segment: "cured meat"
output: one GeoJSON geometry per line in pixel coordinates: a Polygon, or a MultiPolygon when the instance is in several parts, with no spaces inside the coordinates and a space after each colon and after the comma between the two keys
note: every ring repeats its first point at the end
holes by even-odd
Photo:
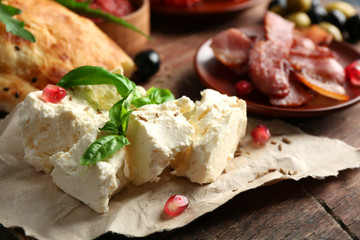
{"type": "Polygon", "coordinates": [[[333,81],[342,84],[345,82],[345,73],[344,69],[340,63],[336,59],[327,57],[328,58],[312,58],[304,56],[295,55],[291,55],[290,60],[292,67],[297,70],[301,73],[306,73],[311,76],[320,80],[325,81],[333,81]]]}
{"type": "Polygon", "coordinates": [[[274,98],[283,98],[288,94],[290,89],[289,76],[289,67],[288,58],[293,40],[293,34],[294,24],[284,19],[280,16],[271,12],[267,12],[264,19],[265,25],[265,29],[267,41],[260,41],[256,43],[249,53],[249,67],[250,75],[256,87],[262,92],[274,98]]]}
{"type": "Polygon", "coordinates": [[[295,25],[291,22],[274,13],[268,11],[265,15],[264,19],[265,27],[266,39],[274,43],[281,44],[282,46],[285,50],[289,50],[292,45],[293,39],[293,30],[295,25]]]}
{"type": "Polygon", "coordinates": [[[304,84],[315,91],[323,95],[334,99],[341,100],[345,101],[349,99],[345,89],[342,84],[346,81],[344,69],[336,59],[332,58],[312,58],[301,56],[291,55],[290,60],[292,66],[298,71],[296,74],[297,78],[304,84]]]}
{"type": "Polygon", "coordinates": [[[300,37],[305,37],[312,40],[314,43],[316,45],[329,46],[333,39],[332,35],[318,25],[312,25],[312,26],[308,28],[294,29],[294,32],[295,38],[300,37]]]}
{"type": "Polygon", "coordinates": [[[212,47],[217,58],[225,65],[243,73],[244,66],[248,66],[249,75],[257,90],[269,96],[271,105],[286,107],[294,107],[302,105],[312,98],[312,94],[305,90],[304,85],[322,95],[339,100],[348,100],[349,98],[343,85],[345,82],[345,76],[344,69],[338,61],[336,55],[326,46],[331,43],[332,37],[326,31],[315,25],[307,29],[294,29],[294,24],[276,14],[271,12],[267,12],[264,18],[265,40],[261,40],[257,39],[253,40],[248,36],[236,29],[229,29],[217,35],[213,39],[212,47]]]}
{"type": "Polygon", "coordinates": [[[244,33],[239,30],[234,28],[229,29],[224,31],[218,34],[212,38],[212,42],[210,46],[213,50],[216,57],[220,62],[229,67],[236,73],[240,75],[247,71],[248,52],[252,44],[251,39],[244,33]]]}
{"type": "Polygon", "coordinates": [[[279,98],[285,97],[289,93],[290,87],[289,80],[289,64],[287,58],[287,49],[283,49],[285,48],[279,44],[275,44],[270,41],[258,41],[254,46],[249,52],[249,70],[251,78],[254,84],[258,90],[272,97],[279,98]]]}
{"type": "Polygon", "coordinates": [[[306,37],[297,36],[294,40],[290,53],[290,62],[292,67],[297,71],[296,75],[299,80],[308,87],[321,94],[328,97],[339,100],[348,100],[349,98],[343,85],[345,81],[345,72],[343,67],[336,59],[336,57],[332,51],[326,47],[316,45],[313,40],[306,37]]]}
{"type": "Polygon", "coordinates": [[[286,107],[296,107],[304,104],[310,100],[312,99],[313,95],[307,91],[306,91],[302,85],[296,78],[294,74],[290,74],[289,82],[290,84],[290,90],[288,95],[287,95],[283,98],[270,98],[270,103],[275,106],[286,107]]]}
{"type": "Polygon", "coordinates": [[[320,80],[317,78],[313,78],[309,73],[305,71],[306,72],[296,73],[296,74],[299,80],[307,86],[320,94],[328,97],[331,98],[342,101],[348,101],[349,97],[346,93],[345,88],[341,85],[333,81],[320,80]]]}
{"type": "Polygon", "coordinates": [[[295,38],[294,38],[292,46],[290,50],[290,55],[295,55],[313,58],[322,58],[326,57],[335,58],[334,54],[329,48],[321,46],[316,45],[312,40],[306,37],[303,37],[299,36],[295,38]]]}

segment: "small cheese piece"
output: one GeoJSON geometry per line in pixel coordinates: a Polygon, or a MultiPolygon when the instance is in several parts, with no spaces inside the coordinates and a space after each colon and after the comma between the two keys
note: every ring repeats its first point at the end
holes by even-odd
{"type": "Polygon", "coordinates": [[[229,97],[213,90],[208,89],[201,92],[202,100],[195,103],[195,109],[188,121],[195,129],[194,143],[188,150],[177,155],[175,159],[171,161],[171,166],[174,170],[172,173],[178,176],[188,177],[190,181],[202,184],[214,182],[223,172],[227,165],[228,161],[232,159],[240,140],[245,134],[247,121],[246,110],[246,103],[236,97],[229,97]]]}
{"type": "Polygon", "coordinates": [[[79,159],[91,143],[96,140],[97,135],[96,130],[81,137],[79,141],[71,147],[69,151],[55,153],[50,159],[54,166],[54,168],[51,175],[55,184],[65,192],[83,202],[99,213],[107,212],[110,198],[126,186],[129,182],[124,174],[125,152],[124,148],[117,152],[112,156],[93,165],[84,166],[79,164],[79,159]]]}
{"type": "Polygon", "coordinates": [[[108,119],[108,112],[100,113],[91,108],[85,100],[74,98],[68,95],[59,103],[46,103],[40,99],[41,91],[29,93],[22,104],[20,111],[21,113],[19,121],[19,129],[22,135],[22,139],[25,150],[25,161],[39,170],[50,174],[53,166],[49,158],[54,154],[61,151],[66,152],[83,136],[103,126],[108,119]]]}
{"type": "Polygon", "coordinates": [[[194,104],[187,96],[158,105],[153,104],[144,106],[134,111],[131,115],[127,132],[127,136],[130,142],[126,147],[127,158],[125,166],[125,173],[132,183],[136,185],[140,185],[145,183],[159,180],[158,177],[169,164],[170,160],[178,153],[185,150],[191,145],[194,132],[194,128],[189,124],[183,114],[194,110],[194,104]]]}

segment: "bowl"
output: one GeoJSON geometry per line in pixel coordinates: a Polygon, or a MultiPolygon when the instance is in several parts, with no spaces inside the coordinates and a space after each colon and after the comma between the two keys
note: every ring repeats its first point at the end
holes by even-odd
{"type": "MultiPolygon", "coordinates": [[[[115,23],[109,22],[105,22],[101,23],[97,23],[98,27],[116,42],[124,51],[130,55],[137,53],[148,41],[146,37],[130,29],[115,23]]],[[[150,34],[150,0],[133,0],[132,2],[135,8],[135,11],[121,18],[126,21],[143,32],[148,35],[150,34]]]]}

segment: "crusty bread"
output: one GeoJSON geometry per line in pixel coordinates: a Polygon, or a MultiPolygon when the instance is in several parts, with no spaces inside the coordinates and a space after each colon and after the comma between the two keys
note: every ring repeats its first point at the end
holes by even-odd
{"type": "Polygon", "coordinates": [[[13,17],[26,23],[25,28],[33,34],[36,39],[35,44],[5,31],[5,25],[0,22],[0,110],[5,111],[9,111],[18,103],[22,101],[29,92],[44,88],[49,83],[55,84],[69,71],[77,67],[86,65],[101,66],[109,70],[111,70],[122,67],[126,76],[130,76],[135,69],[135,65],[131,58],[114,42],[105,34],[91,21],[76,14],[54,1],[48,0],[3,0],[2,3],[21,9],[22,13],[13,17]]]}

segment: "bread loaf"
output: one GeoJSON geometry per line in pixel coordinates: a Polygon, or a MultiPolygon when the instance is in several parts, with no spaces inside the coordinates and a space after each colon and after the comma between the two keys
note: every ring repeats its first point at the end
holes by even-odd
{"type": "Polygon", "coordinates": [[[36,39],[35,44],[5,31],[5,24],[0,22],[0,111],[9,111],[18,103],[22,101],[29,92],[44,88],[49,83],[56,84],[66,73],[75,68],[86,65],[99,66],[111,70],[123,67],[125,76],[130,76],[136,68],[134,63],[130,57],[113,41],[105,34],[89,19],[82,17],[71,11],[54,1],[48,0],[3,0],[2,3],[20,9],[22,13],[13,17],[25,23],[25,28],[33,34],[36,39]]]}

